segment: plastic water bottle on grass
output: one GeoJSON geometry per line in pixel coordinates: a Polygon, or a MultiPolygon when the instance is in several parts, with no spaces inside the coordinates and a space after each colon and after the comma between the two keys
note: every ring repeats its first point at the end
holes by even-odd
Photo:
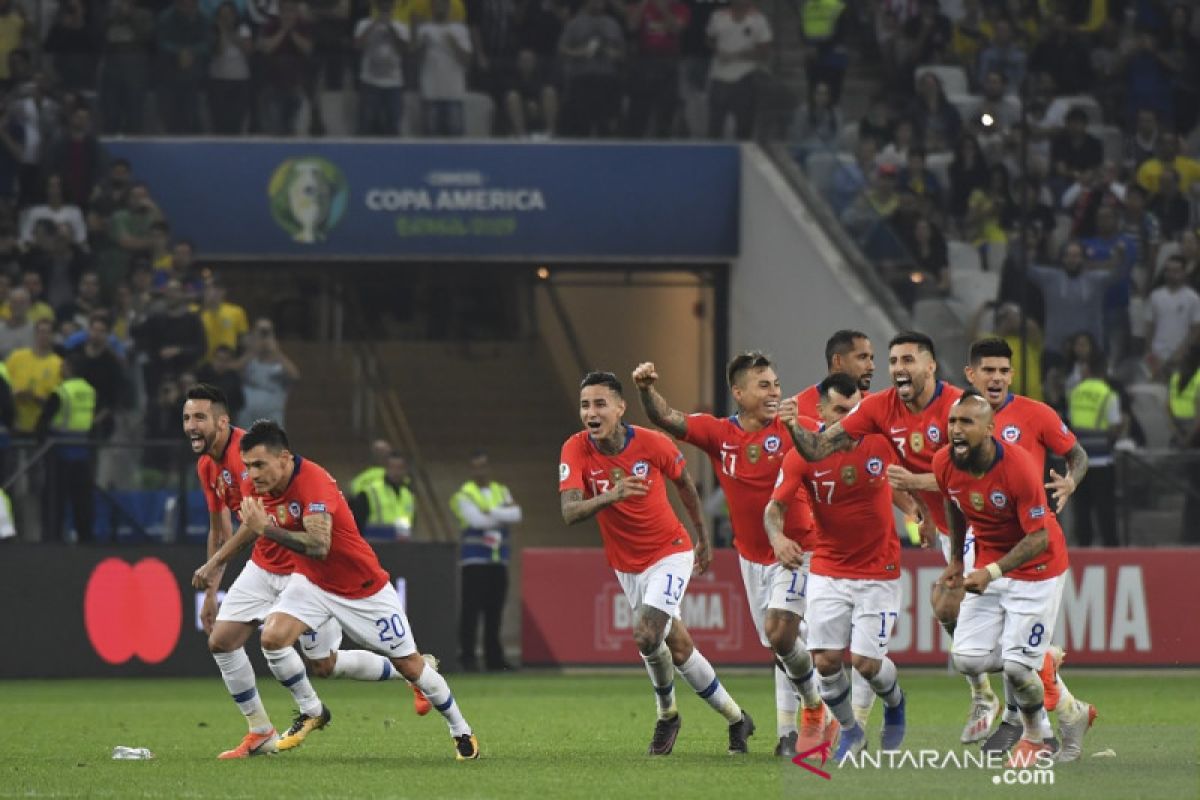
{"type": "Polygon", "coordinates": [[[147,748],[142,747],[138,748],[123,746],[118,746],[113,749],[112,760],[146,760],[154,758],[154,754],[147,748]]]}

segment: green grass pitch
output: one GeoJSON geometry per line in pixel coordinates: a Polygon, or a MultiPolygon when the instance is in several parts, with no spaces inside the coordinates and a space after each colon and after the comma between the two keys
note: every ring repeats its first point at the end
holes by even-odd
{"type": "MultiPolygon", "coordinates": [[[[820,795],[842,798],[1122,798],[1200,798],[1200,676],[1195,672],[1066,672],[1075,695],[1096,702],[1101,716],[1086,740],[1083,760],[1054,769],[1054,786],[994,786],[998,772],[977,769],[832,770],[828,781],[770,755],[774,744],[773,684],[767,670],[726,674],[723,681],[759,723],[749,757],[728,757],[724,722],[689,691],[678,694],[684,724],[673,755],[653,760],[644,755],[653,725],[653,699],[645,674],[569,675],[529,672],[503,676],[450,676],[451,686],[480,738],[483,758],[475,763],[455,763],[445,724],[437,714],[416,718],[406,685],[317,680],[316,687],[333,712],[333,724],[290,753],[235,762],[217,762],[216,753],[237,743],[245,727],[216,674],[210,679],[170,680],[18,681],[0,683],[0,796],[42,797],[295,798],[349,797],[474,798],[785,798],[820,795]],[[157,754],[153,761],[112,761],[114,745],[147,746],[157,754]],[[1116,757],[1092,758],[1092,752],[1112,749],[1116,757]]],[[[964,681],[941,672],[900,672],[908,697],[908,749],[960,750],[957,741],[968,703],[964,681]]],[[[277,727],[287,726],[291,699],[272,681],[260,678],[260,687],[277,727]]],[[[872,746],[877,745],[879,706],[872,720],[872,746]]]]}

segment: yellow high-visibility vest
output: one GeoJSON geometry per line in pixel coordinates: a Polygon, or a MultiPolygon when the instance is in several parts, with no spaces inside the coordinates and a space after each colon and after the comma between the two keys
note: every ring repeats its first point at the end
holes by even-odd
{"type": "Polygon", "coordinates": [[[1169,406],[1171,414],[1174,418],[1181,420],[1190,420],[1195,418],[1197,397],[1200,393],[1200,369],[1197,369],[1192,375],[1188,384],[1181,389],[1179,372],[1172,374],[1169,383],[1169,406]]]}
{"type": "Polygon", "coordinates": [[[60,406],[51,424],[54,431],[77,434],[85,434],[91,429],[95,411],[96,399],[96,391],[85,379],[74,377],[64,381],[55,389],[55,393],[60,399],[60,406]]]}

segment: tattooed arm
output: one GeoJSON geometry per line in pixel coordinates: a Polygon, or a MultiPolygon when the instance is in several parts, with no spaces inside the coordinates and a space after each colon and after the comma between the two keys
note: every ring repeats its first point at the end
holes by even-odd
{"type": "Polygon", "coordinates": [[[1054,470],[1050,471],[1050,481],[1045,484],[1045,488],[1051,491],[1051,498],[1054,502],[1056,515],[1061,513],[1069,498],[1074,492],[1082,481],[1088,470],[1089,464],[1086,452],[1077,441],[1068,452],[1065,457],[1068,469],[1066,476],[1061,476],[1054,470]]]}
{"type": "Polygon", "coordinates": [[[571,489],[561,492],[560,499],[561,510],[564,522],[569,525],[592,517],[599,511],[628,497],[643,496],[648,492],[647,484],[643,479],[631,475],[618,480],[612,489],[585,500],[582,489],[571,489]]]}
{"type": "Polygon", "coordinates": [[[286,548],[307,556],[323,561],[328,556],[332,535],[332,517],[327,512],[304,516],[302,520],[304,531],[293,531],[269,525],[263,529],[262,535],[280,544],[286,548]]]}
{"type": "Polygon", "coordinates": [[[678,439],[685,439],[687,432],[687,420],[683,413],[670,407],[669,403],[653,387],[658,378],[654,363],[646,362],[639,365],[633,372],[633,379],[638,388],[642,405],[650,421],[656,426],[678,439]]]}
{"type": "Polygon", "coordinates": [[[781,418],[785,423],[800,454],[809,462],[819,461],[850,446],[854,440],[843,429],[838,422],[821,432],[809,431],[800,426],[795,418],[784,418],[781,412],[781,418]]]}

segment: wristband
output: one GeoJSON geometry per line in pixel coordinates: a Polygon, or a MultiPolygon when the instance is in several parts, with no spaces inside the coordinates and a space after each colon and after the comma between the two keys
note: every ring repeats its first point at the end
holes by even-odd
{"type": "Polygon", "coordinates": [[[998,563],[993,562],[985,568],[992,580],[995,580],[1002,577],[1003,573],[998,563]]]}

